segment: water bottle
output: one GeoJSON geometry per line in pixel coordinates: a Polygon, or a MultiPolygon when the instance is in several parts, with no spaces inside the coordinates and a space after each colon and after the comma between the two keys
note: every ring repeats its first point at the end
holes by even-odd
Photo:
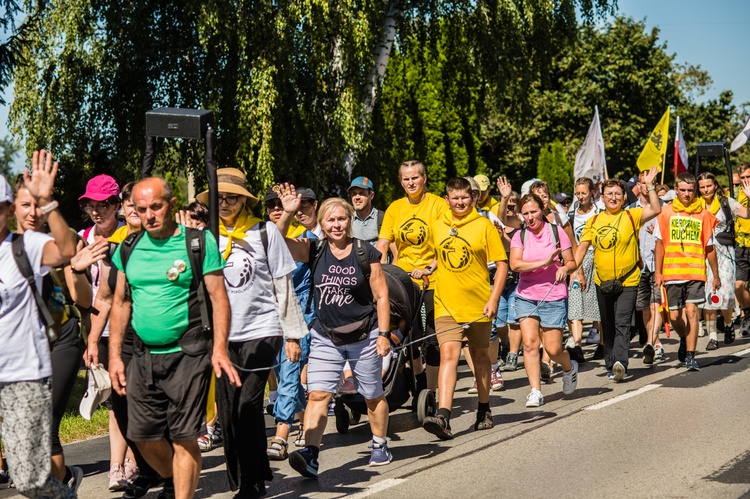
{"type": "Polygon", "coordinates": [[[574,280],[571,286],[572,289],[575,290],[579,290],[580,288],[580,284],[578,280],[574,280]]]}

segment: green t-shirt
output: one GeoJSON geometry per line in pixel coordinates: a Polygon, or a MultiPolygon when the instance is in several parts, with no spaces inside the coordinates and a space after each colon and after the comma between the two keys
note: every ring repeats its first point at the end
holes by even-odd
{"type": "MultiPolygon", "coordinates": [[[[126,274],[131,291],[132,301],[132,325],[139,338],[147,345],[152,346],[167,345],[178,340],[189,328],[200,325],[200,312],[197,301],[197,291],[191,288],[192,274],[185,238],[185,228],[180,225],[180,234],[164,239],[154,239],[147,233],[138,241],[128,260],[126,274]],[[185,270],[179,273],[177,280],[171,281],[167,278],[167,273],[179,259],[184,262],[185,270]]],[[[203,275],[225,268],[225,262],[219,252],[216,240],[209,231],[205,231],[205,255],[203,266],[203,275]]],[[[123,270],[120,255],[121,244],[113,255],[112,261],[119,271],[123,270]]],[[[152,353],[170,353],[181,350],[178,346],[165,349],[151,348],[152,353]]]]}

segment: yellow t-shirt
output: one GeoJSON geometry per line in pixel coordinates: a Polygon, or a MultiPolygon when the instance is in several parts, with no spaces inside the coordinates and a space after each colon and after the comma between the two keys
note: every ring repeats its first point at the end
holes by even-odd
{"type": "Polygon", "coordinates": [[[624,286],[637,286],[640,279],[640,270],[637,266],[640,256],[637,234],[642,225],[641,219],[643,208],[634,208],[627,210],[621,210],[612,216],[605,211],[601,212],[587,221],[581,237],[581,242],[590,241],[594,250],[595,282],[598,286],[603,281],[620,278],[636,266],[634,270],[623,283],[624,286]],[[632,217],[632,224],[629,216],[627,211],[632,217]]]}
{"type": "Polygon", "coordinates": [[[306,231],[305,227],[295,220],[293,220],[290,225],[288,229],[286,237],[290,239],[296,239],[306,231]]]}
{"type": "Polygon", "coordinates": [[[491,196],[489,196],[482,205],[479,205],[479,209],[486,211],[491,211],[497,215],[497,207],[499,206],[499,202],[491,196]]]}
{"type": "MultiPolygon", "coordinates": [[[[750,219],[743,218],[739,217],[735,217],[735,239],[738,247],[750,247],[750,219]]],[[[737,201],[744,207],[748,207],[748,199],[741,188],[739,191],[737,201]]]]}
{"type": "Polygon", "coordinates": [[[128,235],[128,229],[127,225],[123,225],[116,230],[109,238],[108,241],[113,243],[120,244],[128,235]]]}
{"type": "MultiPolygon", "coordinates": [[[[484,308],[491,295],[491,290],[488,275],[488,262],[507,260],[507,256],[497,229],[491,222],[478,214],[475,209],[461,221],[454,221],[450,210],[440,219],[433,222],[431,244],[436,249],[438,262],[435,274],[437,282],[435,294],[435,317],[451,316],[458,323],[474,321],[483,314],[484,308]],[[451,235],[451,228],[455,228],[455,235],[451,235]]],[[[476,322],[486,322],[492,319],[485,317],[476,322]]]]}
{"type": "MultiPolygon", "coordinates": [[[[384,219],[380,230],[379,237],[394,242],[398,250],[398,259],[396,265],[409,273],[415,268],[424,268],[430,264],[435,257],[435,252],[431,244],[431,226],[434,221],[440,219],[449,209],[445,200],[428,192],[419,204],[409,204],[407,197],[395,201],[389,206],[384,215],[384,219]]],[[[430,289],[434,289],[436,279],[434,275],[430,277],[430,289]]]]}

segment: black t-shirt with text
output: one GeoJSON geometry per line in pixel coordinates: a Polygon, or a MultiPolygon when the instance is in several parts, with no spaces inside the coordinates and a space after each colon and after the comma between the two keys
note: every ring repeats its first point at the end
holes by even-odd
{"type": "MultiPolygon", "coordinates": [[[[347,325],[374,314],[375,310],[371,288],[362,271],[353,246],[350,254],[341,260],[337,259],[331,252],[327,243],[323,243],[322,254],[317,264],[313,278],[315,310],[318,318],[329,328],[334,328],[347,325]]],[[[372,246],[367,243],[366,248],[370,262],[379,262],[382,254],[372,246]]]]}

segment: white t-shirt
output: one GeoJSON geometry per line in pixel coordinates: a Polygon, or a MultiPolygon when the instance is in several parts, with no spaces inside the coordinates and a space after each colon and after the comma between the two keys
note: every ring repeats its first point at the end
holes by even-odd
{"type": "MultiPolygon", "coordinates": [[[[50,352],[46,335],[32,291],[17,266],[11,250],[11,233],[0,244],[0,382],[36,381],[52,375],[50,352]]],[[[39,232],[27,231],[23,234],[25,250],[34,273],[38,292],[42,293],[42,278],[50,271],[49,267],[41,267],[41,260],[44,246],[53,239],[49,236],[39,232]]]]}
{"type": "Polygon", "coordinates": [[[581,236],[586,223],[589,219],[593,217],[600,212],[599,208],[595,205],[592,204],[592,208],[588,212],[584,214],[580,214],[578,209],[574,210],[573,221],[573,231],[577,242],[581,242],[580,241],[581,236]]]}
{"type": "MultiPolygon", "coordinates": [[[[99,261],[91,265],[90,270],[92,285],[92,304],[95,303],[96,298],[100,285],[101,268],[103,264],[99,261]]],[[[78,235],[85,240],[86,244],[89,245],[95,244],[96,240],[96,226],[91,227],[80,231],[79,230],[78,235]]],[[[102,339],[109,337],[109,320],[107,320],[101,335],[102,339]]],[[[123,226],[124,222],[118,222],[117,229],[123,226]]],[[[117,272],[116,268],[112,267],[111,272],[117,272]]],[[[110,291],[114,294],[114,289],[110,291]]]]}
{"type": "MultiPolygon", "coordinates": [[[[264,250],[259,230],[260,224],[256,224],[246,235],[245,239],[233,241],[233,247],[224,270],[225,284],[231,308],[230,341],[245,341],[274,336],[281,336],[282,332],[272,279],[283,277],[296,269],[296,265],[277,227],[272,222],[265,222],[268,239],[268,249],[269,259],[264,250]]],[[[220,236],[220,249],[225,248],[228,240],[226,236],[220,236]]]]}

